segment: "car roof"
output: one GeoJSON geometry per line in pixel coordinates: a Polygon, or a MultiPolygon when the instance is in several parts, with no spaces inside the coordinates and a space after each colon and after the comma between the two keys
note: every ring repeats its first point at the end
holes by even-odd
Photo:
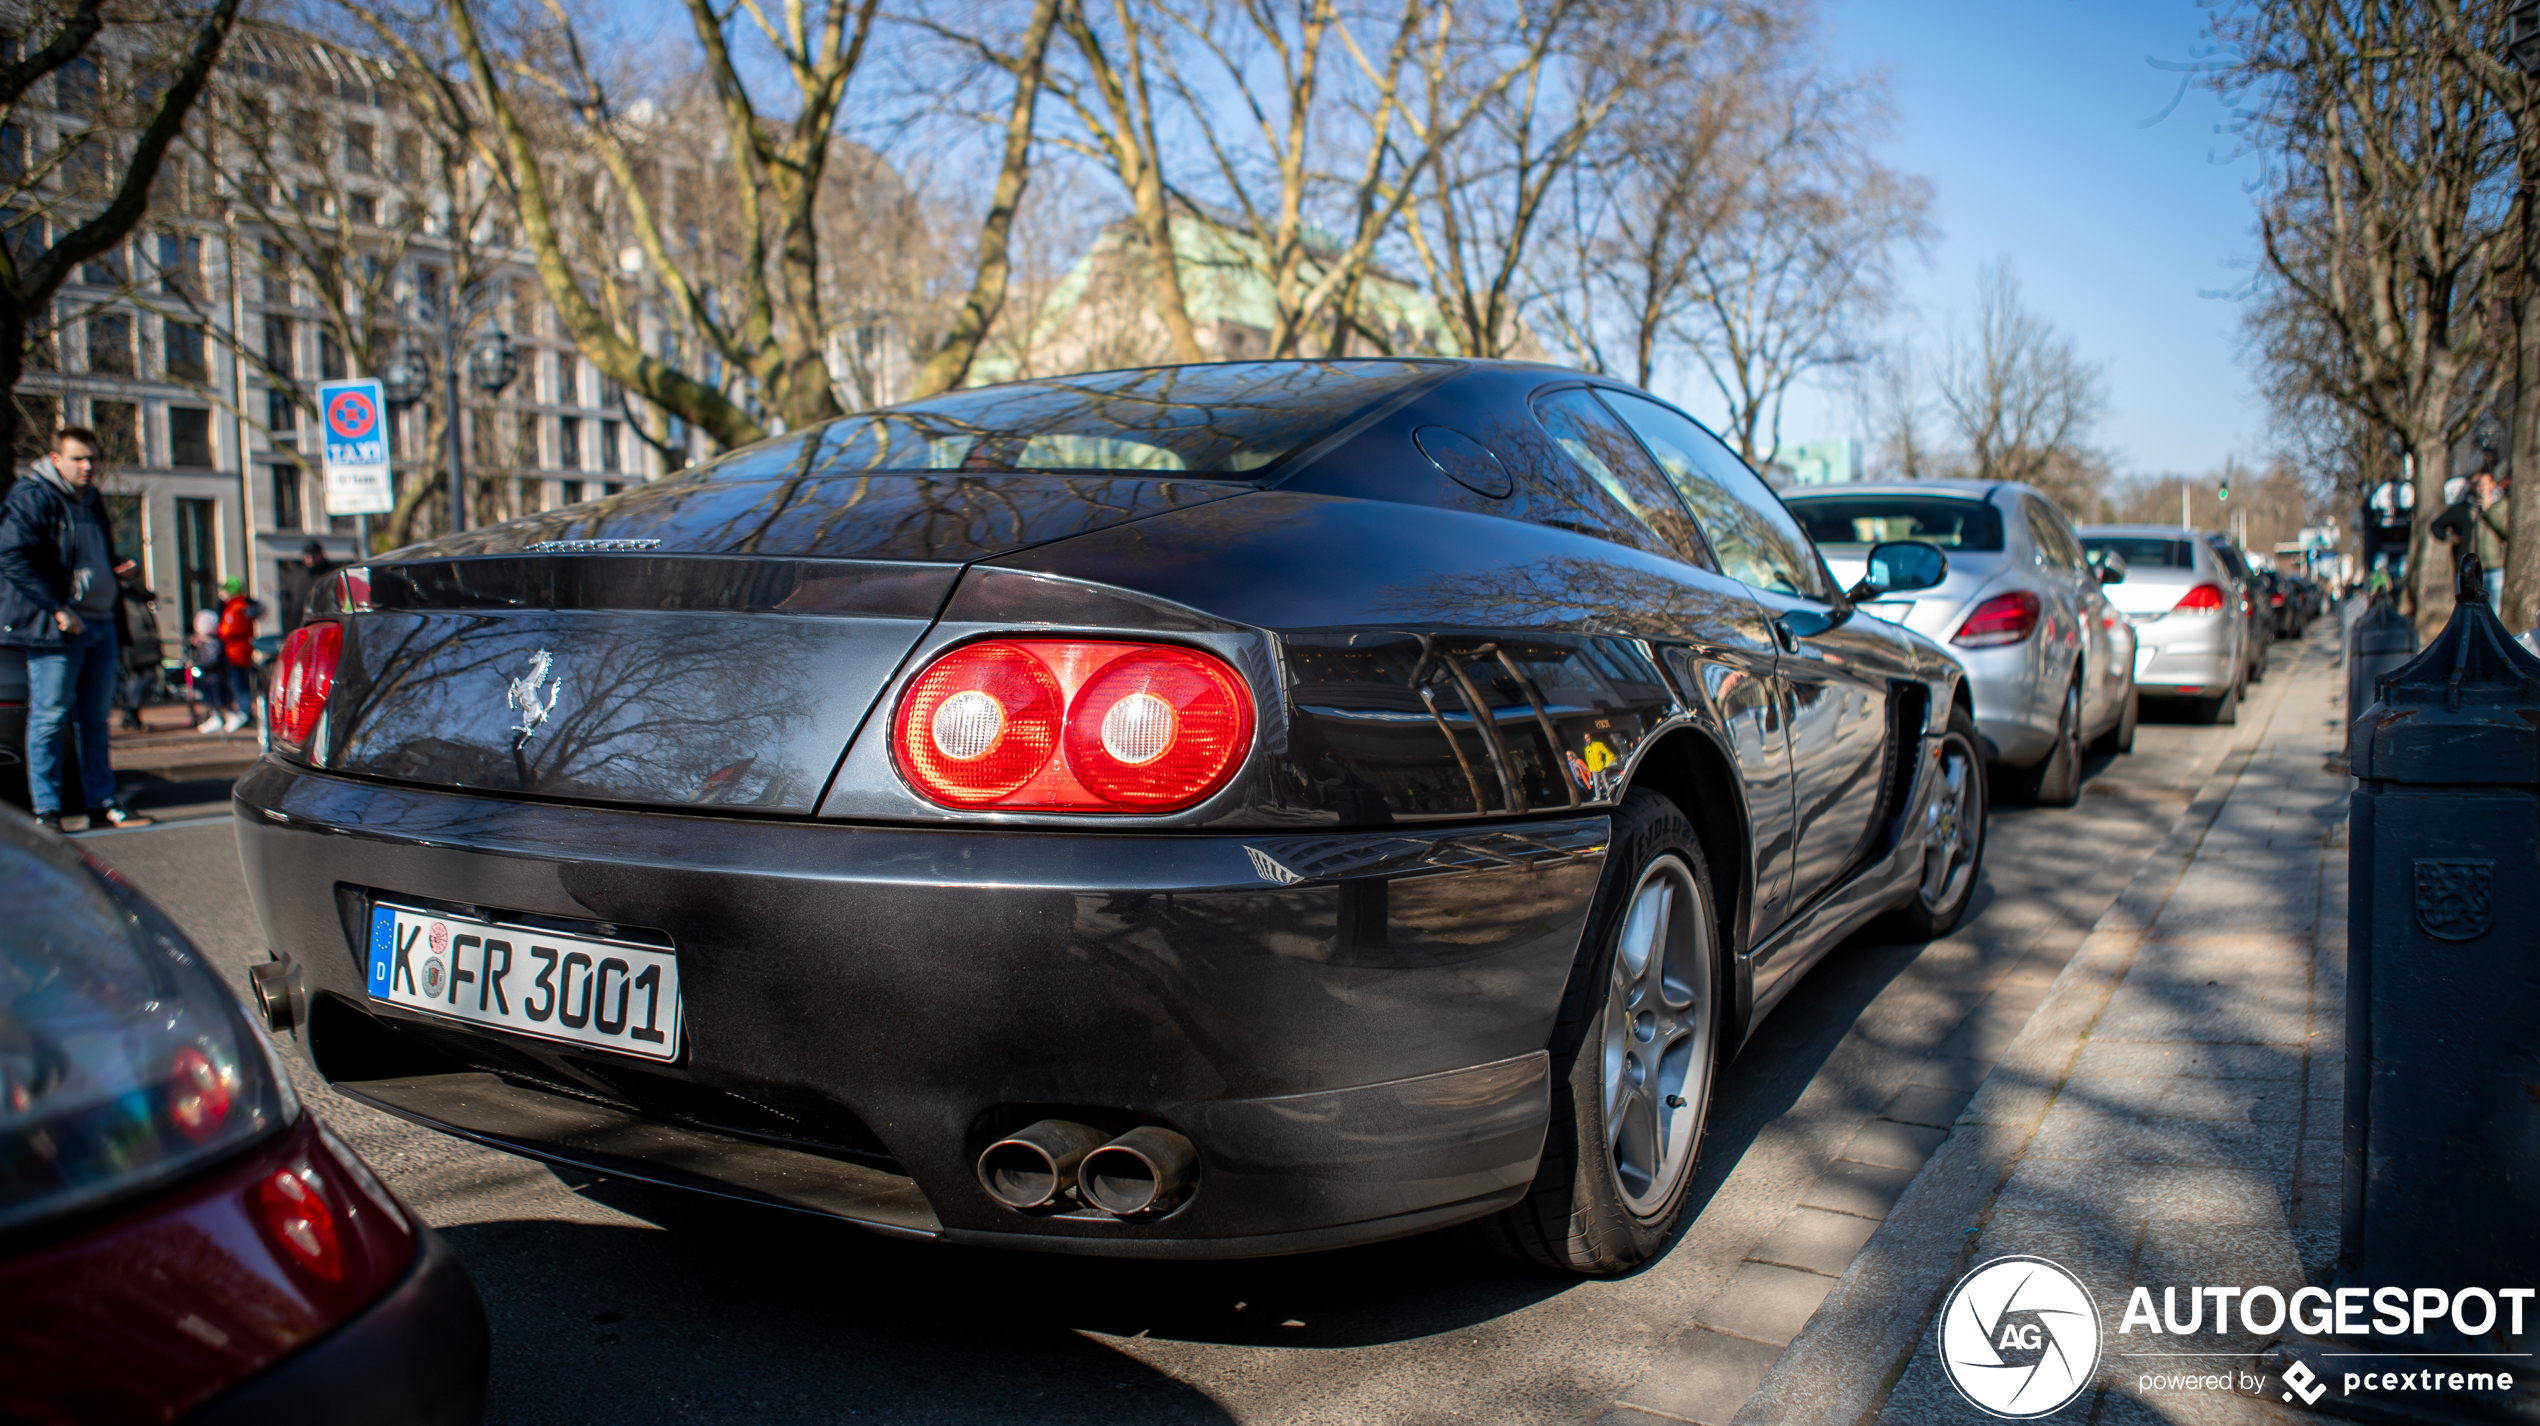
{"type": "Polygon", "coordinates": [[[2167,538],[2174,539],[2212,539],[2217,533],[2188,527],[2150,524],[2089,524],[2078,527],[2078,533],[2085,538],[2097,536],[2167,538]]]}
{"type": "Polygon", "coordinates": [[[1925,480],[1840,483],[1780,491],[1784,500],[1861,495],[1916,494],[1983,500],[2004,489],[2027,489],[2015,483],[1942,478],[1925,480]]]}

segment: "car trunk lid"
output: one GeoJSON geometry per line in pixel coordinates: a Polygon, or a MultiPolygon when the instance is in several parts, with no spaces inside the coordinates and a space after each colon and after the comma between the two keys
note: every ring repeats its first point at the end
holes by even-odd
{"type": "MultiPolygon", "coordinates": [[[[1969,603],[2001,574],[2007,556],[2000,552],[1947,550],[1948,572],[1942,583],[1932,588],[1886,595],[1868,603],[1870,612],[1944,643],[1959,623],[1969,603]]],[[[1848,588],[1862,577],[1866,570],[1867,547],[1836,547],[1822,549],[1828,567],[1838,584],[1848,588]]]]}
{"type": "Polygon", "coordinates": [[[327,768],[350,774],[479,791],[632,805],[745,807],[761,813],[809,814],[852,737],[971,561],[1239,492],[1235,484],[1111,478],[922,475],[854,478],[815,491],[759,490],[728,499],[731,482],[658,489],[473,533],[370,567],[346,609],[338,675],[314,751],[327,768]]]}

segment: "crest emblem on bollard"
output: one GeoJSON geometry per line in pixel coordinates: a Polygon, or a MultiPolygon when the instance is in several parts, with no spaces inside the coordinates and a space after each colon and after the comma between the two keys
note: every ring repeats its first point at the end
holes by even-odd
{"type": "Polygon", "coordinates": [[[2469,941],[2486,933],[2493,924],[2492,876],[2494,864],[2491,860],[2420,858],[2414,861],[2414,911],[2419,927],[2429,936],[2448,941],[2469,941]]]}

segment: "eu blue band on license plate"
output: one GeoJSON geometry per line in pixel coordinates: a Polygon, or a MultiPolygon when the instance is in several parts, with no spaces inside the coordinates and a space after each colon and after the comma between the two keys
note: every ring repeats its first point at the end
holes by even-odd
{"type": "Polygon", "coordinates": [[[511,1032],[667,1061],[679,1055],[681,1021],[677,958],[672,950],[428,912],[383,902],[374,904],[368,948],[367,990],[375,1000],[511,1032]]]}

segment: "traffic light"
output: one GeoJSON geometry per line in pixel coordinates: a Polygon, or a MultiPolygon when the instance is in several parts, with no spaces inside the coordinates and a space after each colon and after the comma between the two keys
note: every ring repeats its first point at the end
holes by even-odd
{"type": "Polygon", "coordinates": [[[2230,496],[2229,476],[2225,475],[2220,482],[2218,493],[2218,501],[2227,502],[2230,496]]]}

